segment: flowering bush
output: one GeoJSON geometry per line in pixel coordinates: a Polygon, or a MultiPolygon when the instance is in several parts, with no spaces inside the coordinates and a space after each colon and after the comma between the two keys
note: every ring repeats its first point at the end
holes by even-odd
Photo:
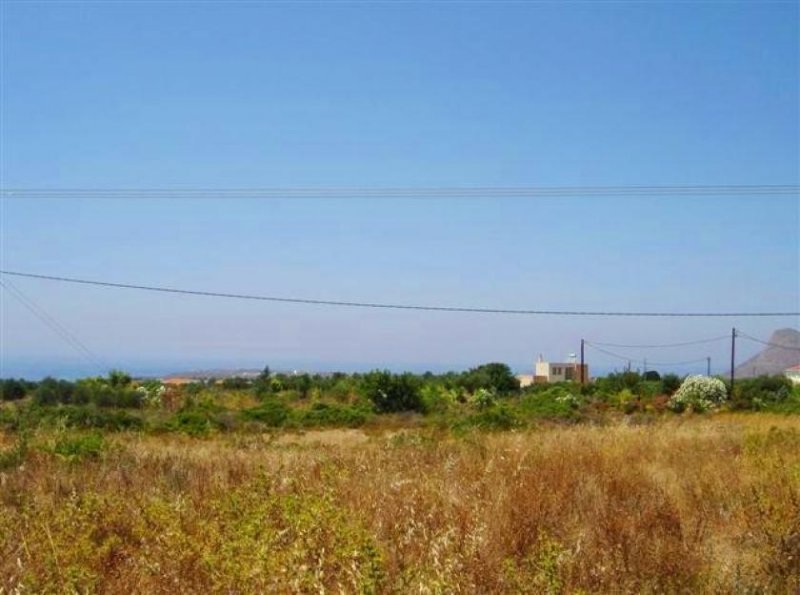
{"type": "Polygon", "coordinates": [[[484,388],[478,388],[473,395],[473,401],[477,406],[478,408],[483,409],[491,407],[496,403],[497,396],[493,390],[484,388]]]}
{"type": "Polygon", "coordinates": [[[715,407],[727,399],[727,391],[723,382],[716,378],[695,375],[687,377],[669,401],[669,407],[678,413],[688,409],[697,412],[706,411],[715,407]]]}
{"type": "Polygon", "coordinates": [[[162,403],[163,396],[166,391],[166,387],[158,380],[152,380],[144,383],[135,390],[141,395],[144,404],[149,407],[159,407],[162,403]]]}

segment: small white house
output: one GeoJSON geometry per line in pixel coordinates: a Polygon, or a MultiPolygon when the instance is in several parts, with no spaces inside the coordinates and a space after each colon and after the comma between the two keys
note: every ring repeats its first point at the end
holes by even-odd
{"type": "MultiPolygon", "coordinates": [[[[541,353],[535,365],[534,383],[551,383],[569,381],[581,382],[581,364],[574,361],[570,362],[545,362],[541,353]]],[[[589,372],[588,365],[583,364],[583,382],[589,382],[589,372]]]]}
{"type": "Polygon", "coordinates": [[[800,364],[788,368],[784,371],[784,375],[794,384],[800,384],[800,364]]]}

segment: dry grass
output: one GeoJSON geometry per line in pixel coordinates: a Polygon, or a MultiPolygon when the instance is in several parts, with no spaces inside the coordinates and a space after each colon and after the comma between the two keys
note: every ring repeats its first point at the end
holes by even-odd
{"type": "MultiPolygon", "coordinates": [[[[109,435],[100,456],[63,457],[49,452],[54,436],[35,436],[24,464],[3,471],[0,485],[0,592],[338,592],[501,593],[796,592],[800,587],[800,420],[787,417],[720,415],[706,418],[674,419],[650,426],[556,427],[521,433],[473,434],[458,438],[418,431],[366,435],[356,431],[331,431],[299,437],[235,434],[200,440],[177,436],[109,435]]],[[[7,449],[14,440],[6,434],[0,441],[7,449]]]]}

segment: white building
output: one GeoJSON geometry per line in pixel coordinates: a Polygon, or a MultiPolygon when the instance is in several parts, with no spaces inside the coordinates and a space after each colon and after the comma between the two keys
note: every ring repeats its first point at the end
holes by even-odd
{"type": "MultiPolygon", "coordinates": [[[[570,381],[580,382],[582,380],[587,383],[590,379],[589,374],[589,369],[587,364],[583,364],[583,378],[581,378],[581,364],[575,361],[569,362],[548,362],[544,360],[542,355],[540,354],[534,366],[534,375],[531,377],[525,375],[525,379],[528,384],[535,383],[550,383],[570,381]]],[[[522,383],[522,377],[519,377],[522,383]]]]}
{"type": "Polygon", "coordinates": [[[800,384],[800,364],[788,368],[784,371],[784,375],[794,384],[800,384]]]}

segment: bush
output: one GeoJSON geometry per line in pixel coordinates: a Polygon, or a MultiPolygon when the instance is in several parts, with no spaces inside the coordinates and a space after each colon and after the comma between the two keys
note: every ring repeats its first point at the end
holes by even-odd
{"type": "Polygon", "coordinates": [[[143,425],[142,419],[125,411],[111,411],[99,409],[93,405],[84,406],[70,405],[55,407],[43,407],[33,406],[21,412],[24,422],[33,425],[51,425],[87,429],[93,428],[114,431],[134,429],[140,429],[143,425]]]}
{"type": "Polygon", "coordinates": [[[472,369],[463,374],[460,380],[460,384],[470,392],[475,392],[480,389],[484,389],[492,391],[499,395],[506,395],[518,392],[520,387],[519,382],[506,364],[498,363],[487,363],[472,369]]]}
{"type": "Polygon", "coordinates": [[[665,374],[661,379],[661,392],[667,395],[672,395],[680,388],[682,381],[678,375],[670,373],[671,374],[665,374]]]}
{"type": "Polygon", "coordinates": [[[792,394],[792,382],[783,375],[769,376],[764,375],[756,378],[743,379],[736,382],[733,389],[732,404],[734,409],[750,409],[759,410],[784,401],[792,394]]]}
{"type": "Polygon", "coordinates": [[[51,377],[47,377],[40,382],[34,393],[34,402],[39,405],[56,405],[60,403],[70,403],[74,388],[73,384],[67,381],[61,380],[57,380],[51,377]]]}
{"type": "Polygon", "coordinates": [[[19,400],[25,397],[27,392],[27,387],[25,381],[13,379],[0,379],[0,400],[7,401],[19,400]]]}
{"type": "Polygon", "coordinates": [[[241,377],[227,377],[222,382],[222,387],[229,390],[246,389],[250,387],[252,383],[249,379],[241,377]]]}
{"type": "Polygon", "coordinates": [[[66,459],[71,460],[89,457],[93,458],[97,458],[105,448],[103,436],[96,432],[78,436],[66,436],[58,438],[52,448],[52,452],[66,459]]]}
{"type": "Polygon", "coordinates": [[[289,417],[290,411],[286,405],[277,401],[266,401],[257,407],[240,411],[240,416],[245,420],[259,422],[271,427],[279,427],[283,425],[289,417]]]}
{"type": "Polygon", "coordinates": [[[724,383],[719,379],[696,375],[687,377],[683,382],[678,390],[669,401],[669,407],[678,413],[688,409],[697,412],[703,412],[715,407],[727,399],[727,391],[724,383]]]}
{"type": "Polygon", "coordinates": [[[181,432],[194,436],[202,436],[214,429],[220,428],[222,424],[218,418],[222,408],[207,399],[199,404],[190,401],[167,422],[166,427],[169,430],[181,432]]]}
{"type": "Polygon", "coordinates": [[[361,393],[374,404],[377,411],[382,412],[422,411],[423,405],[420,394],[420,382],[415,376],[409,373],[395,375],[388,371],[373,371],[363,376],[360,386],[361,393]]]}
{"type": "Polygon", "coordinates": [[[574,395],[564,387],[556,386],[544,391],[531,393],[523,397],[520,402],[520,408],[523,412],[532,417],[541,418],[566,418],[575,417],[579,402],[580,397],[574,395]]]}
{"type": "Polygon", "coordinates": [[[508,430],[520,425],[520,421],[511,409],[506,404],[501,405],[485,409],[473,415],[468,416],[460,423],[456,423],[456,429],[470,427],[474,427],[485,430],[508,430]]]}
{"type": "Polygon", "coordinates": [[[333,426],[356,427],[363,425],[367,420],[371,412],[365,407],[342,405],[335,405],[323,403],[316,403],[307,409],[296,410],[292,412],[292,421],[301,427],[333,426]]]}

